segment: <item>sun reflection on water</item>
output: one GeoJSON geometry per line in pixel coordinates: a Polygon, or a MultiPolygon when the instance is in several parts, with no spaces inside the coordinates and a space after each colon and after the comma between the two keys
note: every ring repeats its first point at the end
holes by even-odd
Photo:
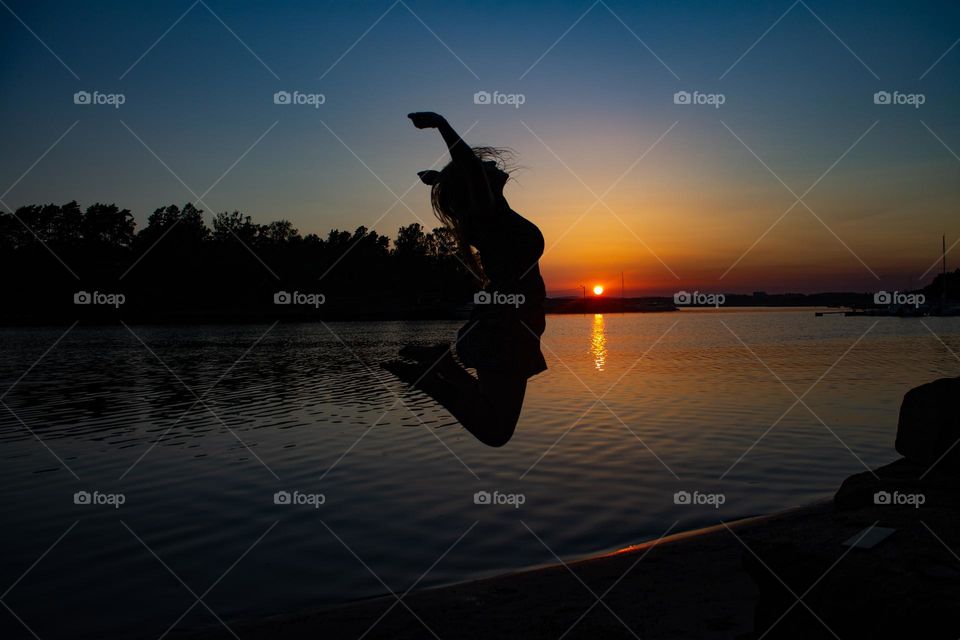
{"type": "Polygon", "coordinates": [[[603,371],[605,367],[607,352],[604,319],[602,314],[595,314],[592,328],[591,339],[591,354],[593,355],[595,367],[599,371],[603,371]]]}

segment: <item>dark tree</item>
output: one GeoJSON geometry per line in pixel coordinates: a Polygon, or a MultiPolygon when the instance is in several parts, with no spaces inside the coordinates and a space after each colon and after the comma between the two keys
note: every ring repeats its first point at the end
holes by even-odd
{"type": "Polygon", "coordinates": [[[80,234],[85,242],[97,245],[110,245],[117,247],[126,248],[132,246],[134,240],[135,224],[132,213],[127,209],[121,209],[115,204],[106,205],[106,204],[97,203],[88,207],[83,216],[80,226],[80,234]]]}
{"type": "Polygon", "coordinates": [[[324,237],[312,233],[303,237],[288,219],[259,224],[239,211],[216,213],[208,228],[202,211],[191,203],[158,207],[138,233],[131,212],[115,204],[95,203],[84,210],[74,201],[63,204],[28,205],[0,215],[0,269],[9,276],[0,281],[0,294],[7,303],[0,319],[6,322],[60,321],[64,320],[115,321],[117,317],[155,322],[212,320],[225,321],[287,317],[302,319],[321,317],[440,317],[471,297],[475,284],[458,258],[455,238],[445,227],[428,232],[417,223],[400,228],[395,242],[362,225],[352,232],[333,229],[324,237]],[[74,305],[72,296],[79,291],[123,293],[127,301],[121,310],[74,305]],[[323,309],[277,306],[273,296],[281,290],[324,294],[329,302],[323,309]]]}

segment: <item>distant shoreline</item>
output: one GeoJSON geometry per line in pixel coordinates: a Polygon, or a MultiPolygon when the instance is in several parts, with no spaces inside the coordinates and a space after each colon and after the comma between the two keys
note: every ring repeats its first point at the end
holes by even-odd
{"type": "MultiPolygon", "coordinates": [[[[120,307],[76,305],[19,313],[7,311],[0,315],[0,326],[19,327],[61,326],[78,322],[82,325],[114,325],[119,323],[181,326],[188,325],[238,325],[268,323],[350,322],[466,321],[470,315],[472,304],[455,305],[425,301],[418,304],[391,304],[380,301],[370,304],[353,301],[339,303],[329,300],[319,307],[301,307],[282,305],[265,305],[259,308],[215,309],[192,310],[188,309],[161,310],[140,307],[133,300],[120,307]]],[[[753,309],[790,309],[847,310],[857,306],[841,304],[826,304],[818,299],[802,303],[792,297],[782,300],[748,301],[734,295],[730,301],[721,306],[699,305],[676,305],[671,297],[614,298],[602,297],[580,298],[567,297],[546,298],[543,311],[548,315],[663,313],[681,311],[729,311],[753,309]]]]}
{"type": "MultiPolygon", "coordinates": [[[[412,291],[402,287],[376,292],[359,287],[336,287],[326,290],[260,282],[235,291],[231,287],[181,291],[135,287],[124,292],[104,287],[78,287],[69,282],[39,289],[29,287],[9,297],[0,317],[0,326],[59,326],[76,322],[86,325],[128,323],[168,325],[253,324],[282,322],[466,320],[470,316],[476,292],[461,283],[451,288],[425,288],[412,291]]],[[[937,278],[915,296],[927,304],[912,306],[883,304],[890,292],[767,293],[761,290],[748,294],[680,290],[669,296],[622,297],[608,294],[547,297],[542,306],[548,315],[580,314],[659,313],[687,310],[781,309],[854,310],[870,315],[953,315],[960,302],[960,270],[937,278]],[[890,313],[891,307],[901,307],[910,313],[890,313]]]]}
{"type": "MultiPolygon", "coordinates": [[[[422,309],[407,312],[385,311],[355,311],[332,309],[304,312],[279,311],[260,312],[242,311],[147,313],[121,310],[93,313],[85,310],[72,316],[34,318],[9,314],[0,318],[0,327],[59,327],[77,322],[83,326],[113,326],[121,322],[138,325],[182,326],[201,325],[245,325],[281,323],[343,322],[399,322],[466,321],[469,317],[469,310],[457,311],[422,309]]],[[[547,316],[608,314],[612,315],[669,313],[681,311],[696,312],[731,312],[755,310],[836,310],[840,311],[848,308],[828,307],[820,305],[800,306],[786,305],[782,306],[760,305],[711,307],[707,306],[679,307],[669,305],[634,308],[595,304],[591,305],[544,308],[547,316]]]]}

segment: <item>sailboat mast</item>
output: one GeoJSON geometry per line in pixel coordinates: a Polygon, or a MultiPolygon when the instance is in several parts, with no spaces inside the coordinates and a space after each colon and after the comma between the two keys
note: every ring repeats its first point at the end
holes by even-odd
{"type": "Polygon", "coordinates": [[[943,278],[941,290],[941,311],[945,313],[947,300],[947,283],[946,262],[945,233],[942,236],[942,278],[943,278]]]}

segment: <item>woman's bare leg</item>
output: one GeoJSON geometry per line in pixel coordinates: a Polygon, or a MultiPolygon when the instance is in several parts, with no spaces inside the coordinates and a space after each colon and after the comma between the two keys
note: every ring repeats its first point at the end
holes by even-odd
{"type": "Polygon", "coordinates": [[[451,359],[432,368],[428,364],[414,365],[398,362],[386,363],[382,366],[403,380],[422,390],[443,406],[460,422],[463,427],[483,443],[493,447],[504,446],[512,438],[523,404],[527,380],[525,376],[488,371],[479,371],[476,379],[451,359]]]}
{"type": "Polygon", "coordinates": [[[474,415],[476,419],[473,429],[465,423],[461,422],[474,436],[489,446],[497,447],[505,445],[513,436],[524,402],[527,380],[526,376],[509,373],[478,371],[478,387],[479,393],[475,400],[475,408],[474,415]]]}

